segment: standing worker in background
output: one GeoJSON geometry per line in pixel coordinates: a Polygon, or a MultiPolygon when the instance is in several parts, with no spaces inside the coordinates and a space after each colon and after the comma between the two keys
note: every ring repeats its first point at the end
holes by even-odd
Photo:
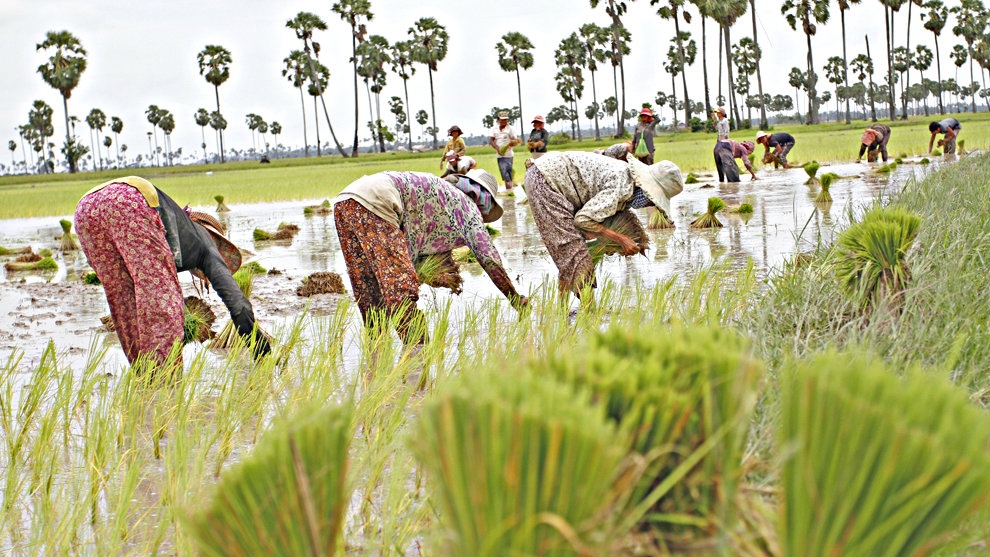
{"type": "Polygon", "coordinates": [[[547,147],[549,140],[549,133],[545,128],[545,118],[541,115],[536,115],[532,121],[533,129],[530,133],[527,145],[531,154],[531,158],[536,159],[547,153],[547,147]]]}
{"type": "Polygon", "coordinates": [[[725,107],[718,107],[712,114],[712,120],[714,121],[717,135],[717,141],[728,141],[730,132],[730,124],[725,107]]]}
{"type": "Polygon", "coordinates": [[[140,356],[146,356],[160,364],[164,362],[175,344],[183,340],[184,302],[177,271],[194,271],[206,278],[223,301],[239,334],[247,339],[255,357],[266,355],[271,349],[268,337],[256,328],[252,306],[231,275],[241,264],[241,253],[216,228],[215,219],[184,210],[166,194],[143,178],[131,176],[109,181],[89,191],[78,203],[74,217],[80,243],[89,263],[104,287],[115,328],[128,361],[132,363],[140,356]]]}
{"type": "Polygon", "coordinates": [[[521,140],[516,137],[509,123],[508,112],[503,111],[498,113],[498,122],[492,129],[489,139],[489,145],[496,150],[498,167],[505,186],[505,190],[511,190],[514,185],[513,181],[514,177],[513,168],[514,153],[512,147],[521,144],[521,140]]]}
{"type": "Polygon", "coordinates": [[[891,132],[891,128],[884,124],[875,124],[865,130],[861,138],[861,145],[857,159],[859,163],[865,152],[868,162],[874,162],[880,156],[885,164],[888,159],[887,144],[889,140],[891,132]]]}
{"type": "Polygon", "coordinates": [[[640,111],[639,120],[634,130],[632,147],[635,157],[646,165],[652,165],[655,150],[653,141],[656,134],[656,126],[658,121],[651,109],[645,107],[640,111]]]}
{"type": "Polygon", "coordinates": [[[945,135],[939,141],[937,146],[944,147],[944,155],[955,154],[956,142],[957,137],[961,129],[961,124],[957,119],[949,117],[939,122],[931,122],[929,126],[929,131],[931,132],[931,136],[929,144],[928,153],[931,154],[936,135],[940,133],[945,135]]]}

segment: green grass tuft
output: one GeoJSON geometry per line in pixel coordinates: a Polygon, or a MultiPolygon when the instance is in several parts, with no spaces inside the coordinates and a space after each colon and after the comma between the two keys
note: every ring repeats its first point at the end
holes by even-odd
{"type": "Polygon", "coordinates": [[[87,271],[83,276],[83,283],[87,285],[100,285],[102,284],[96,273],[92,271],[87,271]]]}

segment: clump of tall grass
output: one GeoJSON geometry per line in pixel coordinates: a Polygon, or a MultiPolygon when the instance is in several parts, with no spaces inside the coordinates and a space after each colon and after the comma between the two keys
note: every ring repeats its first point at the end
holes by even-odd
{"type": "Polygon", "coordinates": [[[351,409],[308,403],[291,417],[276,423],[259,441],[252,454],[223,474],[208,505],[185,520],[189,525],[187,532],[195,539],[197,554],[214,556],[237,555],[336,555],[343,529],[343,521],[350,498],[347,481],[348,449],[354,432],[351,409]]]}
{"type": "Polygon", "coordinates": [[[215,195],[214,199],[217,203],[216,212],[228,212],[230,211],[229,207],[225,203],[225,197],[222,195],[215,195]]]}
{"type": "Polygon", "coordinates": [[[747,202],[743,202],[738,207],[734,207],[731,211],[732,213],[743,214],[754,214],[754,208],[752,204],[747,202]]]}
{"type": "Polygon", "coordinates": [[[325,199],[321,204],[304,207],[303,212],[305,216],[325,216],[333,214],[332,205],[329,199],[325,199]]]}
{"type": "Polygon", "coordinates": [[[816,161],[810,161],[812,162],[805,163],[802,167],[805,171],[809,177],[805,184],[808,185],[818,184],[819,180],[816,175],[821,165],[816,161]]]}
{"type": "Polygon", "coordinates": [[[943,154],[941,149],[936,148],[930,153],[934,156],[940,156],[943,154]]]}
{"type": "Polygon", "coordinates": [[[254,229],[253,234],[254,241],[283,240],[291,240],[299,231],[299,227],[296,225],[288,223],[280,223],[275,232],[269,232],[259,228],[254,229]]]}
{"type": "Polygon", "coordinates": [[[865,214],[860,222],[853,224],[838,236],[837,245],[836,275],[845,290],[862,309],[891,297],[899,299],[911,278],[907,257],[922,221],[918,215],[898,207],[872,209],[865,214]]]}
{"type": "Polygon", "coordinates": [[[957,140],[957,151],[959,155],[963,155],[968,154],[968,151],[966,151],[965,146],[965,139],[959,139],[961,140],[957,140]]]}
{"type": "Polygon", "coordinates": [[[716,213],[722,210],[725,206],[725,202],[721,199],[717,197],[710,197],[707,203],[707,212],[694,220],[690,224],[690,228],[713,228],[722,227],[723,225],[716,216],[716,213]]]}
{"type": "Polygon", "coordinates": [[[80,249],[80,246],[76,235],[71,232],[72,225],[72,221],[65,219],[60,219],[59,223],[62,230],[62,234],[60,237],[60,249],[63,251],[74,251],[80,249]]]}
{"type": "Polygon", "coordinates": [[[929,158],[925,157],[924,156],[921,160],[920,158],[919,164],[926,165],[930,164],[931,162],[929,158]]]}
{"type": "Polygon", "coordinates": [[[496,228],[495,228],[489,224],[485,223],[485,228],[489,235],[494,238],[500,235],[501,231],[496,228]]]}
{"type": "Polygon", "coordinates": [[[778,535],[782,555],[825,555],[844,557],[872,555],[931,555],[960,530],[960,525],[990,504],[990,454],[987,450],[988,415],[970,403],[966,393],[935,375],[913,370],[901,381],[888,366],[859,354],[831,352],[795,364],[781,387],[782,407],[777,436],[782,458],[778,535]]]}
{"type": "Polygon", "coordinates": [[[448,540],[441,554],[451,556],[498,557],[506,555],[539,555],[572,556],[608,553],[591,549],[593,543],[608,543],[616,538],[602,534],[610,520],[600,513],[607,508],[623,456],[621,445],[616,443],[616,429],[605,421],[601,407],[592,407],[587,393],[581,393],[540,372],[472,371],[453,380],[424,405],[410,437],[411,450],[427,474],[448,540]]]}
{"type": "Polygon", "coordinates": [[[764,372],[764,364],[752,355],[748,341],[733,331],[717,327],[675,325],[641,328],[615,323],[602,333],[591,332],[574,347],[556,351],[529,364],[534,368],[592,393],[592,400],[603,407],[607,415],[627,437],[626,449],[646,460],[646,469],[633,495],[633,506],[639,506],[645,523],[656,525],[668,538],[683,543],[715,535],[721,528],[730,528],[734,520],[736,489],[742,477],[742,463],[750,413],[756,403],[757,385],[764,372]]]}

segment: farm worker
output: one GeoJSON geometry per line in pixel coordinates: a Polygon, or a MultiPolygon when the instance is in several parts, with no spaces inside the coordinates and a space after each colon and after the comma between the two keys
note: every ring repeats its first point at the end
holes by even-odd
{"type": "Polygon", "coordinates": [[[888,159],[887,144],[889,140],[891,132],[891,128],[884,124],[875,124],[865,130],[861,138],[861,145],[857,159],[858,163],[866,152],[868,162],[873,162],[877,159],[878,155],[882,157],[882,161],[886,163],[888,159]]]}
{"type": "Polygon", "coordinates": [[[547,151],[547,147],[549,140],[549,133],[545,128],[545,118],[541,115],[536,115],[532,121],[533,129],[530,133],[527,143],[531,154],[531,159],[536,159],[544,155],[547,151]]]}
{"type": "Polygon", "coordinates": [[[515,309],[520,310],[528,304],[527,298],[518,294],[502,264],[500,257],[484,224],[500,219],[503,210],[496,199],[498,185],[494,176],[484,170],[474,169],[462,176],[452,175],[453,184],[432,174],[413,172],[382,172],[360,178],[346,187],[337,198],[334,208],[336,229],[355,298],[366,326],[370,326],[380,317],[397,318],[396,330],[405,345],[425,343],[425,336],[415,336],[416,331],[425,331],[422,312],[416,307],[420,282],[413,262],[421,257],[434,254],[446,254],[456,247],[467,246],[494,283],[515,309]]]}
{"type": "Polygon", "coordinates": [[[751,141],[738,142],[731,140],[717,142],[714,151],[715,164],[719,177],[719,182],[740,182],[739,170],[735,160],[737,158],[742,160],[746,168],[750,173],[753,181],[758,179],[753,169],[749,156],[755,149],[755,144],[751,141]]]}
{"type": "Polygon", "coordinates": [[[627,156],[632,153],[632,141],[626,141],[626,142],[614,144],[604,149],[596,149],[594,152],[605,156],[623,161],[628,161],[627,156]]]}
{"type": "Polygon", "coordinates": [[[639,121],[634,130],[632,143],[634,156],[645,164],[649,165],[653,164],[654,150],[654,138],[656,134],[656,126],[658,122],[653,111],[649,108],[644,107],[641,111],[639,117],[639,121]]]}
{"type": "Polygon", "coordinates": [[[935,140],[936,135],[940,133],[945,135],[939,141],[937,146],[944,147],[944,155],[955,154],[956,140],[958,135],[961,130],[961,124],[957,119],[949,117],[939,122],[931,122],[929,126],[929,130],[931,134],[928,151],[930,155],[932,151],[932,146],[935,140]]]}
{"type": "Polygon", "coordinates": [[[509,123],[509,116],[507,111],[498,112],[498,120],[496,125],[492,128],[489,139],[489,145],[496,150],[498,167],[506,190],[511,190],[514,185],[513,181],[514,177],[513,166],[514,152],[512,147],[521,144],[521,140],[515,136],[509,123]]]}
{"type": "MultiPolygon", "coordinates": [[[[623,255],[629,256],[641,252],[641,247],[628,235],[606,228],[602,222],[629,209],[653,207],[670,216],[670,198],[682,191],[684,182],[679,168],[670,161],[661,161],[648,166],[633,157],[627,162],[593,153],[573,151],[549,153],[536,161],[526,174],[525,185],[536,224],[542,239],[559,271],[559,287],[561,292],[573,292],[578,295],[585,285],[594,285],[594,267],[586,239],[605,238],[620,245],[623,255]]],[[[627,220],[642,231],[638,220],[634,217],[627,220]]]]}
{"type": "Polygon", "coordinates": [[[466,155],[466,145],[462,137],[462,130],[456,125],[449,127],[447,134],[452,138],[446,143],[441,160],[441,168],[445,170],[442,177],[455,172],[458,159],[462,156],[466,155]]]}
{"type": "Polygon", "coordinates": [[[128,361],[132,363],[140,356],[146,355],[158,363],[164,362],[172,347],[183,339],[184,301],[176,272],[189,271],[208,280],[227,308],[238,333],[246,338],[255,358],[268,354],[271,349],[267,336],[256,328],[252,306],[230,274],[241,265],[241,254],[237,247],[225,238],[218,222],[208,215],[184,210],[171,198],[148,181],[135,175],[108,181],[88,191],[77,205],[74,218],[80,243],[90,264],[104,287],[115,328],[128,361]]]}
{"type": "Polygon", "coordinates": [[[765,146],[765,153],[762,161],[766,164],[773,162],[775,168],[781,166],[788,168],[786,156],[795,145],[795,139],[792,135],[785,132],[781,132],[770,134],[764,131],[759,131],[756,136],[756,142],[765,146]]]}
{"type": "Polygon", "coordinates": [[[725,107],[718,107],[712,114],[712,119],[715,124],[718,142],[729,140],[730,124],[725,107]]]}

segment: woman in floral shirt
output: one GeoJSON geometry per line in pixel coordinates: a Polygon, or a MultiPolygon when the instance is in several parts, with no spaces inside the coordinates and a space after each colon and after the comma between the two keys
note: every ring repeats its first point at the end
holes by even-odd
{"type": "Polygon", "coordinates": [[[497,181],[489,172],[475,169],[462,176],[457,175],[453,184],[431,174],[412,172],[385,172],[363,177],[346,187],[338,197],[334,209],[335,222],[354,295],[366,326],[371,325],[376,313],[398,318],[396,329],[405,344],[425,342],[425,338],[415,334],[425,332],[422,313],[416,307],[420,282],[413,262],[423,256],[448,253],[455,247],[467,246],[498,288],[518,311],[529,301],[517,293],[502,264],[500,257],[484,224],[499,219],[503,210],[496,201],[497,181]]]}

